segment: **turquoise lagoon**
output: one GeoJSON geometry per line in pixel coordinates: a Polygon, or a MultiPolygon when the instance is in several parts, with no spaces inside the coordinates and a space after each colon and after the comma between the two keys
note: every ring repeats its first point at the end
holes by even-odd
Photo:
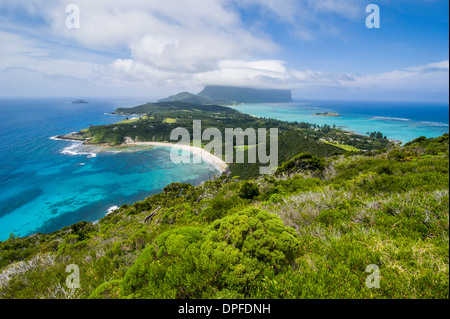
{"type": "Polygon", "coordinates": [[[314,123],[321,125],[328,124],[364,135],[368,132],[379,131],[391,139],[405,143],[421,136],[436,137],[449,132],[449,103],[391,102],[344,101],[298,101],[293,103],[271,104],[245,104],[232,107],[238,110],[251,115],[282,120],[314,123]],[[340,114],[340,117],[315,116],[314,113],[333,112],[340,114]]]}

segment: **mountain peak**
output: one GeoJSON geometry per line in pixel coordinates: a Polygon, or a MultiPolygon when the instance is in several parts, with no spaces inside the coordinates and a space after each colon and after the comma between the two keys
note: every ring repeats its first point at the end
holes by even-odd
{"type": "Polygon", "coordinates": [[[195,95],[188,92],[184,92],[173,95],[165,99],[160,100],[160,102],[182,101],[197,104],[211,104],[228,105],[244,103],[277,103],[292,102],[292,95],[290,90],[270,89],[259,89],[244,87],[222,86],[206,86],[199,94],[195,95]]]}

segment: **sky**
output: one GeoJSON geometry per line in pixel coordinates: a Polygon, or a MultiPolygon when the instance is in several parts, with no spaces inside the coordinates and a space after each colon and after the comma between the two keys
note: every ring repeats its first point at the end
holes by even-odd
{"type": "Polygon", "coordinates": [[[143,97],[149,100],[162,98],[183,91],[199,93],[205,85],[224,85],[269,88],[292,89],[294,99],[376,100],[449,102],[449,0],[210,0],[0,0],[0,97],[143,97]],[[366,20],[373,12],[365,12],[368,4],[376,4],[379,9],[379,28],[367,28],[366,20]]]}

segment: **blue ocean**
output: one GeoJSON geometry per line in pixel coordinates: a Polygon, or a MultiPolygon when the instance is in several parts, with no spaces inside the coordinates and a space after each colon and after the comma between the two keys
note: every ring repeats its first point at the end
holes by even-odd
{"type": "MultiPolygon", "coordinates": [[[[184,182],[198,185],[219,173],[213,165],[207,163],[197,164],[175,164],[170,161],[170,149],[161,147],[124,151],[95,153],[78,142],[54,140],[54,136],[74,132],[92,125],[120,122],[124,117],[107,115],[118,107],[131,107],[147,102],[142,100],[124,99],[89,99],[89,104],[72,104],[69,98],[49,99],[0,99],[0,240],[6,240],[11,233],[22,237],[39,232],[48,233],[83,220],[95,221],[105,216],[112,207],[133,203],[159,191],[171,182],[184,182]]],[[[286,104],[252,104],[236,106],[235,108],[251,115],[284,120],[333,125],[363,134],[374,131],[380,131],[389,138],[405,142],[421,136],[436,137],[449,131],[449,104],[405,103],[337,102],[299,101],[286,104]],[[337,112],[342,116],[337,118],[314,116],[314,112],[337,112]]]]}
{"type": "Polygon", "coordinates": [[[111,208],[126,203],[131,204],[157,192],[172,182],[184,182],[198,185],[220,173],[213,165],[208,163],[196,164],[174,164],[170,159],[170,149],[162,147],[149,147],[131,152],[113,152],[93,153],[86,149],[78,142],[50,139],[54,136],[78,131],[91,125],[117,123],[126,117],[107,115],[118,107],[129,107],[138,105],[147,101],[137,100],[125,100],[89,99],[89,104],[72,104],[72,99],[0,99],[0,240],[5,240],[12,233],[21,237],[39,232],[48,233],[84,220],[93,222],[105,216],[111,208]]]}

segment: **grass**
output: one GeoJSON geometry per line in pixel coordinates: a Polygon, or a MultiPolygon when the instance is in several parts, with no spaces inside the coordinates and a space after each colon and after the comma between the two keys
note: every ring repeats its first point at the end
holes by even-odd
{"type": "Polygon", "coordinates": [[[177,119],[173,118],[165,118],[163,122],[163,123],[170,124],[175,124],[177,121],[177,119]]]}
{"type": "Polygon", "coordinates": [[[138,121],[140,119],[138,118],[134,118],[132,119],[127,119],[120,121],[122,122],[116,123],[119,124],[125,124],[134,123],[138,121]]]}
{"type": "Polygon", "coordinates": [[[153,119],[153,117],[143,116],[139,117],[130,119],[126,119],[116,124],[128,124],[137,122],[142,119],[143,120],[149,119],[153,119]]]}
{"type": "Polygon", "coordinates": [[[259,144],[255,145],[240,145],[234,146],[235,149],[239,151],[246,151],[250,149],[252,149],[256,147],[258,147],[259,144]]]}
{"type": "Polygon", "coordinates": [[[324,143],[338,147],[346,151],[353,152],[358,152],[361,150],[357,148],[350,145],[342,144],[336,142],[332,142],[324,141],[322,142],[324,143]]]}

